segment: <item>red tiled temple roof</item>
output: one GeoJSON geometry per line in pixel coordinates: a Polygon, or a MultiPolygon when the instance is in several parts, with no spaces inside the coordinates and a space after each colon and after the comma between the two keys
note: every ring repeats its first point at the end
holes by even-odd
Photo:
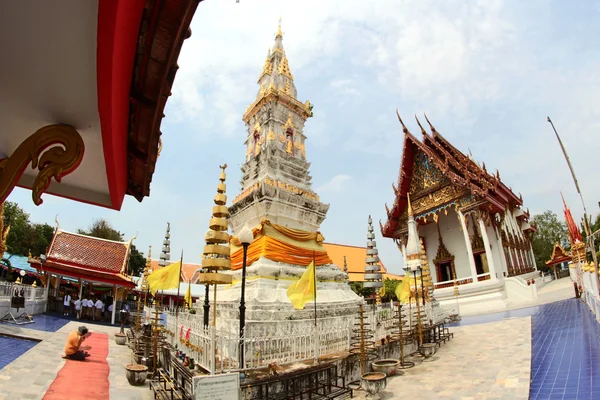
{"type": "Polygon", "coordinates": [[[46,260],[43,264],[38,260],[30,260],[33,266],[38,269],[68,276],[124,286],[135,286],[130,277],[126,275],[126,268],[128,264],[130,246],[130,242],[120,242],[108,240],[57,230],[53,238],[47,253],[46,260]]]}
{"type": "Polygon", "coordinates": [[[417,119],[424,140],[419,141],[406,127],[398,115],[404,134],[404,143],[397,187],[393,186],[395,195],[393,205],[391,209],[386,206],[387,218],[385,225],[381,225],[381,232],[384,237],[394,237],[400,223],[399,218],[405,211],[407,207],[407,196],[409,192],[415,157],[419,151],[425,154],[428,160],[448,178],[450,184],[467,189],[475,199],[487,202],[491,211],[502,212],[510,205],[515,206],[522,206],[522,198],[514,194],[500,179],[499,173],[491,174],[487,171],[484,163],[481,167],[475,162],[457,149],[439,133],[427,118],[431,133],[426,132],[417,119]]]}

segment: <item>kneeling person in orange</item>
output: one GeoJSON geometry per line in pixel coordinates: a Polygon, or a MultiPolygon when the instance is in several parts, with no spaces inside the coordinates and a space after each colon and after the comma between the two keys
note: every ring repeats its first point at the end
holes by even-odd
{"type": "Polygon", "coordinates": [[[82,342],[91,334],[85,326],[80,326],[77,331],[72,331],[69,335],[65,346],[63,358],[82,361],[90,355],[85,350],[89,349],[89,346],[81,347],[82,342]]]}

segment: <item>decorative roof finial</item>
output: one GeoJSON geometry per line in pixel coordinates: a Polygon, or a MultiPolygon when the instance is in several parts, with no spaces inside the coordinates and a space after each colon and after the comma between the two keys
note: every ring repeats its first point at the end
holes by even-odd
{"type": "Polygon", "coordinates": [[[435,128],[431,123],[428,118],[426,114],[424,113],[425,118],[430,127],[431,131],[434,133],[438,133],[435,128]]]}
{"type": "Polygon", "coordinates": [[[344,256],[344,266],[343,271],[347,273],[348,270],[347,265],[346,256],[344,256]]]}
{"type": "Polygon", "coordinates": [[[398,109],[396,109],[396,113],[399,121],[401,124],[403,129],[403,133],[407,134],[410,133],[405,125],[402,120],[399,114],[398,109]]]}
{"type": "Polygon", "coordinates": [[[413,212],[410,199],[410,195],[411,194],[407,193],[408,211],[408,216],[411,217],[413,216],[413,212]]]}
{"type": "Polygon", "coordinates": [[[426,131],[425,131],[420,122],[418,119],[417,115],[415,113],[415,118],[421,130],[422,135],[425,136],[427,135],[426,131]]]}
{"type": "Polygon", "coordinates": [[[282,19],[280,16],[279,20],[278,29],[276,34],[276,38],[279,37],[283,37],[282,29],[281,28],[282,19]]]}

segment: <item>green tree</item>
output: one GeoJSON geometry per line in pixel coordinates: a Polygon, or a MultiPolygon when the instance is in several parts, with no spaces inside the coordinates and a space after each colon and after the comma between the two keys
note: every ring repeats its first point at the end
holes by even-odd
{"type": "Polygon", "coordinates": [[[385,279],[384,282],[385,291],[385,295],[382,297],[382,301],[388,302],[391,301],[398,301],[397,297],[395,293],[397,286],[402,282],[401,280],[389,279],[385,279]]]}
{"type": "Polygon", "coordinates": [[[546,271],[550,271],[545,262],[551,258],[554,243],[558,243],[567,248],[569,244],[567,227],[565,222],[559,220],[557,215],[553,212],[548,210],[543,213],[534,216],[532,221],[538,230],[533,234],[532,247],[534,252],[536,264],[539,270],[546,271]]]}
{"type": "Polygon", "coordinates": [[[29,214],[19,207],[15,202],[4,202],[4,226],[6,227],[10,224],[10,231],[8,235],[6,243],[8,252],[12,254],[22,255],[27,256],[31,247],[31,243],[33,234],[31,224],[29,218],[29,214]]]}
{"type": "Polygon", "coordinates": [[[145,266],[146,260],[143,253],[137,250],[136,246],[132,244],[131,249],[129,263],[129,270],[131,274],[137,276],[141,276],[144,270],[145,266]]]}
{"type": "Polygon", "coordinates": [[[352,282],[350,286],[353,291],[357,294],[364,297],[364,298],[368,298],[370,296],[374,293],[374,289],[370,288],[365,288],[362,282],[352,282]]]}
{"type": "Polygon", "coordinates": [[[10,231],[7,240],[7,251],[12,254],[27,256],[30,251],[33,256],[38,256],[41,254],[45,254],[54,234],[54,228],[46,223],[42,224],[31,224],[28,214],[15,203],[11,202],[5,202],[4,207],[4,227],[10,226],[10,231]]]}
{"type": "Polygon", "coordinates": [[[44,224],[33,224],[31,227],[31,231],[32,233],[30,249],[33,256],[37,257],[42,254],[46,254],[51,242],[54,235],[54,228],[45,222],[44,224]]]}
{"type": "Polygon", "coordinates": [[[98,219],[93,222],[87,230],[78,229],[78,233],[81,234],[109,240],[118,241],[123,241],[123,234],[112,227],[112,226],[107,220],[103,219],[98,219]]]}
{"type": "MultiPolygon", "coordinates": [[[[87,230],[79,229],[77,233],[109,240],[120,241],[124,240],[122,233],[114,228],[106,219],[98,219],[93,222],[87,230]]],[[[141,276],[145,267],[145,259],[143,253],[137,250],[137,248],[132,243],[130,254],[128,270],[131,275],[141,276]]]]}

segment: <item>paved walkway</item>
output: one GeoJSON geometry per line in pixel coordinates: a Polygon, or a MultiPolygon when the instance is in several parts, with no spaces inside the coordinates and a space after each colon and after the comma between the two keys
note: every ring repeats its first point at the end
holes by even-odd
{"type": "MultiPolygon", "coordinates": [[[[83,323],[73,321],[61,324],[60,317],[53,321],[55,317],[41,316],[35,316],[34,319],[41,322],[40,326],[35,324],[17,326],[6,324],[0,324],[0,334],[6,334],[37,339],[41,341],[8,365],[0,370],[0,400],[27,399],[41,399],[65,362],[61,357],[68,334],[83,323]],[[41,329],[41,325],[54,327],[61,326],[56,332],[49,332],[41,329]]],[[[151,393],[147,386],[136,387],[129,385],[125,375],[125,365],[132,362],[130,349],[126,346],[116,345],[112,336],[119,331],[118,327],[96,325],[85,322],[90,332],[109,333],[109,354],[107,358],[110,369],[109,379],[110,383],[110,395],[111,399],[136,400],[152,399],[151,393]]],[[[82,363],[82,373],[85,373],[85,363],[82,363]]]]}
{"type": "MultiPolygon", "coordinates": [[[[438,399],[442,400],[453,399],[469,400],[506,399],[528,399],[531,357],[531,327],[530,318],[520,318],[511,320],[453,328],[454,339],[442,346],[435,356],[437,360],[432,362],[424,362],[411,369],[406,370],[404,375],[389,378],[387,388],[382,395],[382,399],[438,399]]],[[[365,399],[365,392],[357,392],[356,399],[365,399]]]]}

